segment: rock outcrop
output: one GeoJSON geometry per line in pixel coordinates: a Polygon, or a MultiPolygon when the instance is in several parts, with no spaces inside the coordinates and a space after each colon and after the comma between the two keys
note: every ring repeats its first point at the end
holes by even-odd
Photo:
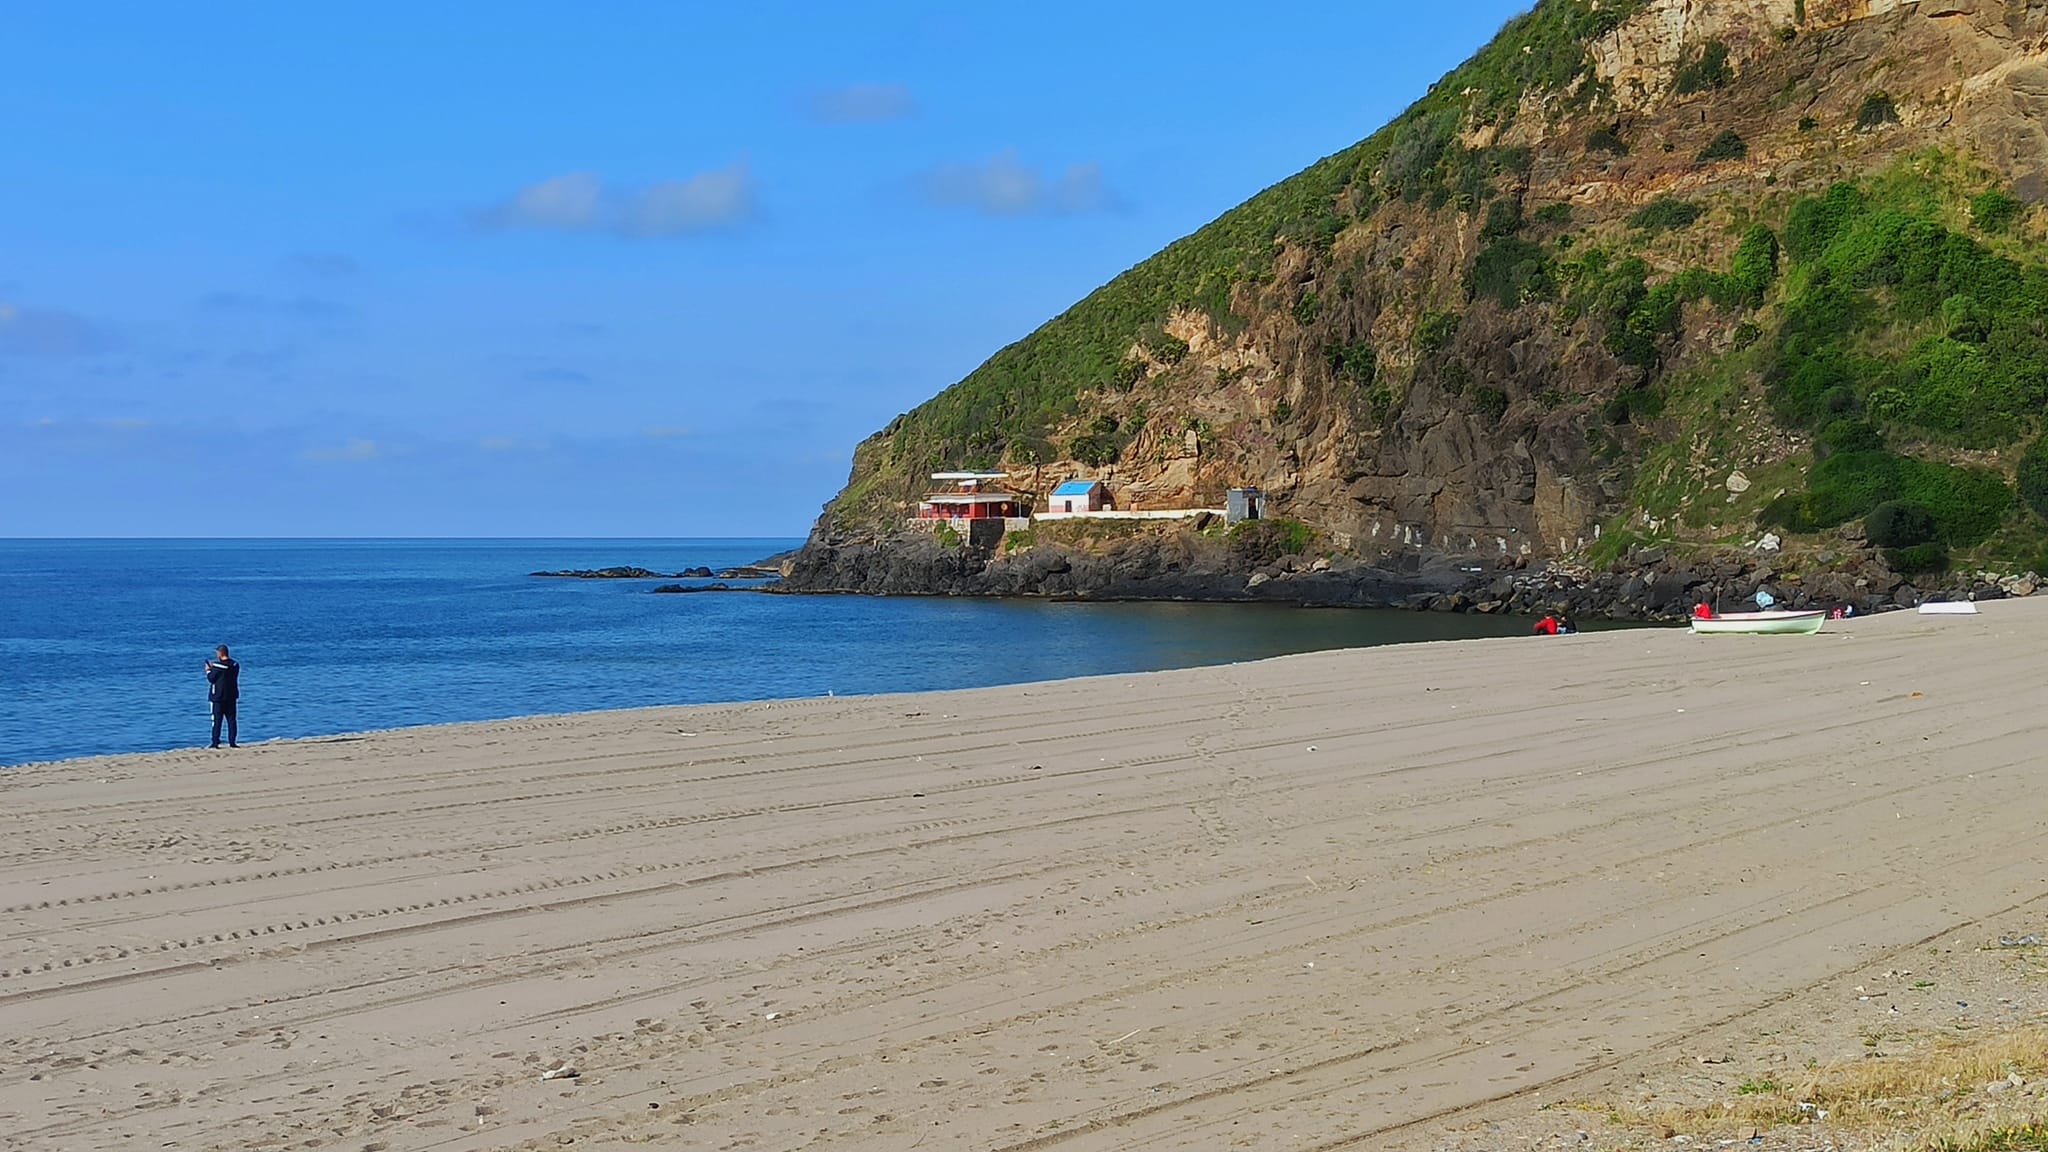
{"type": "Polygon", "coordinates": [[[1309,606],[1387,607],[1414,606],[1415,598],[1454,594],[1471,582],[1473,574],[1445,564],[1422,565],[1418,556],[1406,559],[1405,566],[1376,567],[1348,557],[1337,562],[1301,554],[1249,555],[1226,540],[1189,530],[1150,531],[1099,545],[1042,544],[1007,552],[963,545],[946,547],[930,533],[914,530],[878,538],[839,541],[802,550],[789,563],[775,591],[910,595],[996,596],[1086,600],[1170,600],[1285,603],[1309,606]]]}
{"type": "Polygon", "coordinates": [[[578,579],[643,579],[664,578],[667,574],[634,566],[614,566],[598,569],[582,569],[533,572],[531,576],[549,578],[578,579]]]}

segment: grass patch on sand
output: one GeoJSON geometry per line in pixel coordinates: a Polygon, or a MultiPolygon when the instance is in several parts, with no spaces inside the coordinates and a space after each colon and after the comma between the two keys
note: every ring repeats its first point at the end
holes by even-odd
{"type": "Polygon", "coordinates": [[[1910,1051],[1751,1077],[1728,1089],[1725,1098],[1685,1104],[1625,1106],[1608,1110],[1609,1119],[1624,1126],[1657,1132],[1748,1137],[1751,1133],[1791,1125],[1815,1126],[1827,1131],[1896,1141],[1885,1146],[1920,1152],[2048,1152],[2048,1094],[2037,1081],[2048,1074],[2048,1027],[2029,1026],[1980,1037],[1928,1037],[1910,1051]]]}

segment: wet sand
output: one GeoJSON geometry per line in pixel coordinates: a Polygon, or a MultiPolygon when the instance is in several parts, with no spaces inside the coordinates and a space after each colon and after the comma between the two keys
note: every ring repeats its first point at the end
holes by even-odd
{"type": "Polygon", "coordinates": [[[982,691],[585,714],[38,766],[0,772],[0,1149],[471,1149],[652,1146],[763,1149],[1306,1149],[1423,1147],[1495,1109],[1523,1111],[1944,934],[2048,910],[2048,789],[2043,786],[2048,600],[1990,603],[1977,618],[1865,618],[1810,638],[1698,638],[1666,631],[1418,645],[982,691]]]}

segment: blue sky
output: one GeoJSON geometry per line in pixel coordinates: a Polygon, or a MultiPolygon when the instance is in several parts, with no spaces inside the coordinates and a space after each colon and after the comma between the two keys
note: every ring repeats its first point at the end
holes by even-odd
{"type": "Polygon", "coordinates": [[[1016,4],[99,4],[11,0],[0,27],[0,535],[800,535],[845,477],[852,445],[1111,277],[1264,187],[1372,132],[1489,37],[1525,3],[1016,4]]]}

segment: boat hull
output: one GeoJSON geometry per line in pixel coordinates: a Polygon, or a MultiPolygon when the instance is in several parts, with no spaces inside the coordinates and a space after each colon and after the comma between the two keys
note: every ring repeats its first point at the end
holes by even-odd
{"type": "Polygon", "coordinates": [[[1821,611],[1792,612],[1788,611],[1727,614],[1711,618],[1695,618],[1690,621],[1692,631],[1697,634],[1743,634],[1754,635],[1813,634],[1820,631],[1826,620],[1826,613],[1821,611]]]}

